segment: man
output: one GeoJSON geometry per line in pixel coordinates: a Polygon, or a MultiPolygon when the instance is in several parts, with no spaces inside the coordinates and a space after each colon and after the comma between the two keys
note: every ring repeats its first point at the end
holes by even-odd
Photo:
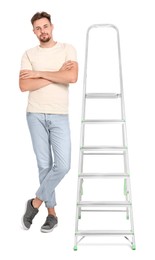
{"type": "Polygon", "coordinates": [[[31,19],[34,34],[36,35],[40,43],[40,45],[30,49],[25,52],[22,58],[21,65],[21,69],[19,79],[19,85],[22,92],[29,91],[27,111],[27,120],[34,151],[36,156],[39,174],[40,187],[37,190],[35,198],[28,200],[26,210],[23,219],[23,224],[26,229],[30,228],[33,219],[39,211],[39,207],[44,203],[47,208],[48,214],[45,222],[41,228],[41,232],[51,232],[58,222],[55,210],[56,201],[55,196],[55,188],[70,169],[71,152],[70,135],[68,116],[68,89],[69,83],[74,83],[77,81],[78,73],[78,66],[76,56],[76,51],[72,45],[60,43],[53,40],[52,31],[53,33],[53,25],[51,22],[51,16],[45,12],[37,12],[31,19]]]}

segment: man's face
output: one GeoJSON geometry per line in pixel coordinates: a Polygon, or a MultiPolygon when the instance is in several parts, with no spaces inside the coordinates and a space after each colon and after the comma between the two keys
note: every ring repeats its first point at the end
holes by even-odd
{"type": "Polygon", "coordinates": [[[49,21],[47,18],[42,18],[40,19],[35,21],[33,25],[33,31],[39,40],[39,41],[44,43],[50,41],[51,37],[52,39],[52,34],[53,26],[49,21]]]}

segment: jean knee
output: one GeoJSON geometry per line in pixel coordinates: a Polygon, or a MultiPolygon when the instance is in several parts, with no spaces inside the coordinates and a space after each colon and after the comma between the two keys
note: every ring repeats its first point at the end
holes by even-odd
{"type": "Polygon", "coordinates": [[[63,175],[65,175],[69,172],[70,168],[70,164],[66,165],[68,164],[64,165],[58,165],[60,166],[55,165],[53,169],[55,170],[53,171],[56,171],[62,174],[63,175]]]}

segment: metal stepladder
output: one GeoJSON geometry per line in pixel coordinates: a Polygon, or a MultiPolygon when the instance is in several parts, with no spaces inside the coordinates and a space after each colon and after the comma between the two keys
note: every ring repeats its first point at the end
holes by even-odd
{"type": "MultiPolygon", "coordinates": [[[[122,69],[121,62],[120,43],[119,32],[116,26],[109,24],[94,24],[88,28],[86,38],[85,63],[84,72],[83,89],[82,112],[81,129],[80,144],[78,177],[77,192],[76,217],[75,224],[75,237],[74,250],[76,251],[78,246],[84,238],[95,237],[125,237],[130,243],[132,250],[136,249],[134,229],[133,216],[131,192],[128,151],[125,113],[124,94],[123,90],[122,69]],[[118,62],[119,93],[99,93],[93,92],[89,93],[87,90],[87,81],[89,45],[91,31],[97,28],[102,29],[113,30],[116,40],[118,62]],[[93,199],[91,200],[83,200],[84,193],[84,189],[83,185],[87,183],[88,180],[93,180],[93,189],[95,195],[95,189],[98,190],[98,186],[94,187],[94,181],[97,180],[106,182],[107,180],[115,182],[117,180],[121,180],[121,186],[123,184],[124,189],[123,200],[115,200],[106,201],[93,199]],[[99,125],[97,126],[115,125],[119,126],[121,130],[121,145],[85,145],[86,131],[86,126],[90,125],[99,125]],[[95,229],[91,227],[86,229],[84,227],[80,228],[84,213],[90,214],[86,219],[86,223],[90,221],[94,222],[94,218],[98,222],[97,218],[91,215],[97,212],[101,217],[101,213],[108,212],[108,214],[119,212],[125,212],[126,218],[123,217],[130,227],[121,229],[113,228],[112,222],[109,228],[99,228],[95,229]],[[110,100],[112,101],[117,100],[120,106],[120,118],[113,119],[103,119],[99,118],[96,119],[92,118],[90,119],[86,117],[86,108],[87,100],[98,101],[104,102],[110,100]],[[123,170],[120,172],[96,172],[94,171],[88,172],[84,170],[85,160],[86,155],[89,159],[91,156],[105,158],[109,157],[116,158],[121,158],[123,166],[123,170]]],[[[91,163],[96,160],[94,158],[91,163]]],[[[102,163],[104,167],[104,163],[102,163]]]]}

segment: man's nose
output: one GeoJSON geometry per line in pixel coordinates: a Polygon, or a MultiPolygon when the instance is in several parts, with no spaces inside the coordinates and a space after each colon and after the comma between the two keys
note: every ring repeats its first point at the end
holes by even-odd
{"type": "Polygon", "coordinates": [[[45,29],[43,28],[41,28],[41,33],[44,33],[45,31],[45,29]]]}

